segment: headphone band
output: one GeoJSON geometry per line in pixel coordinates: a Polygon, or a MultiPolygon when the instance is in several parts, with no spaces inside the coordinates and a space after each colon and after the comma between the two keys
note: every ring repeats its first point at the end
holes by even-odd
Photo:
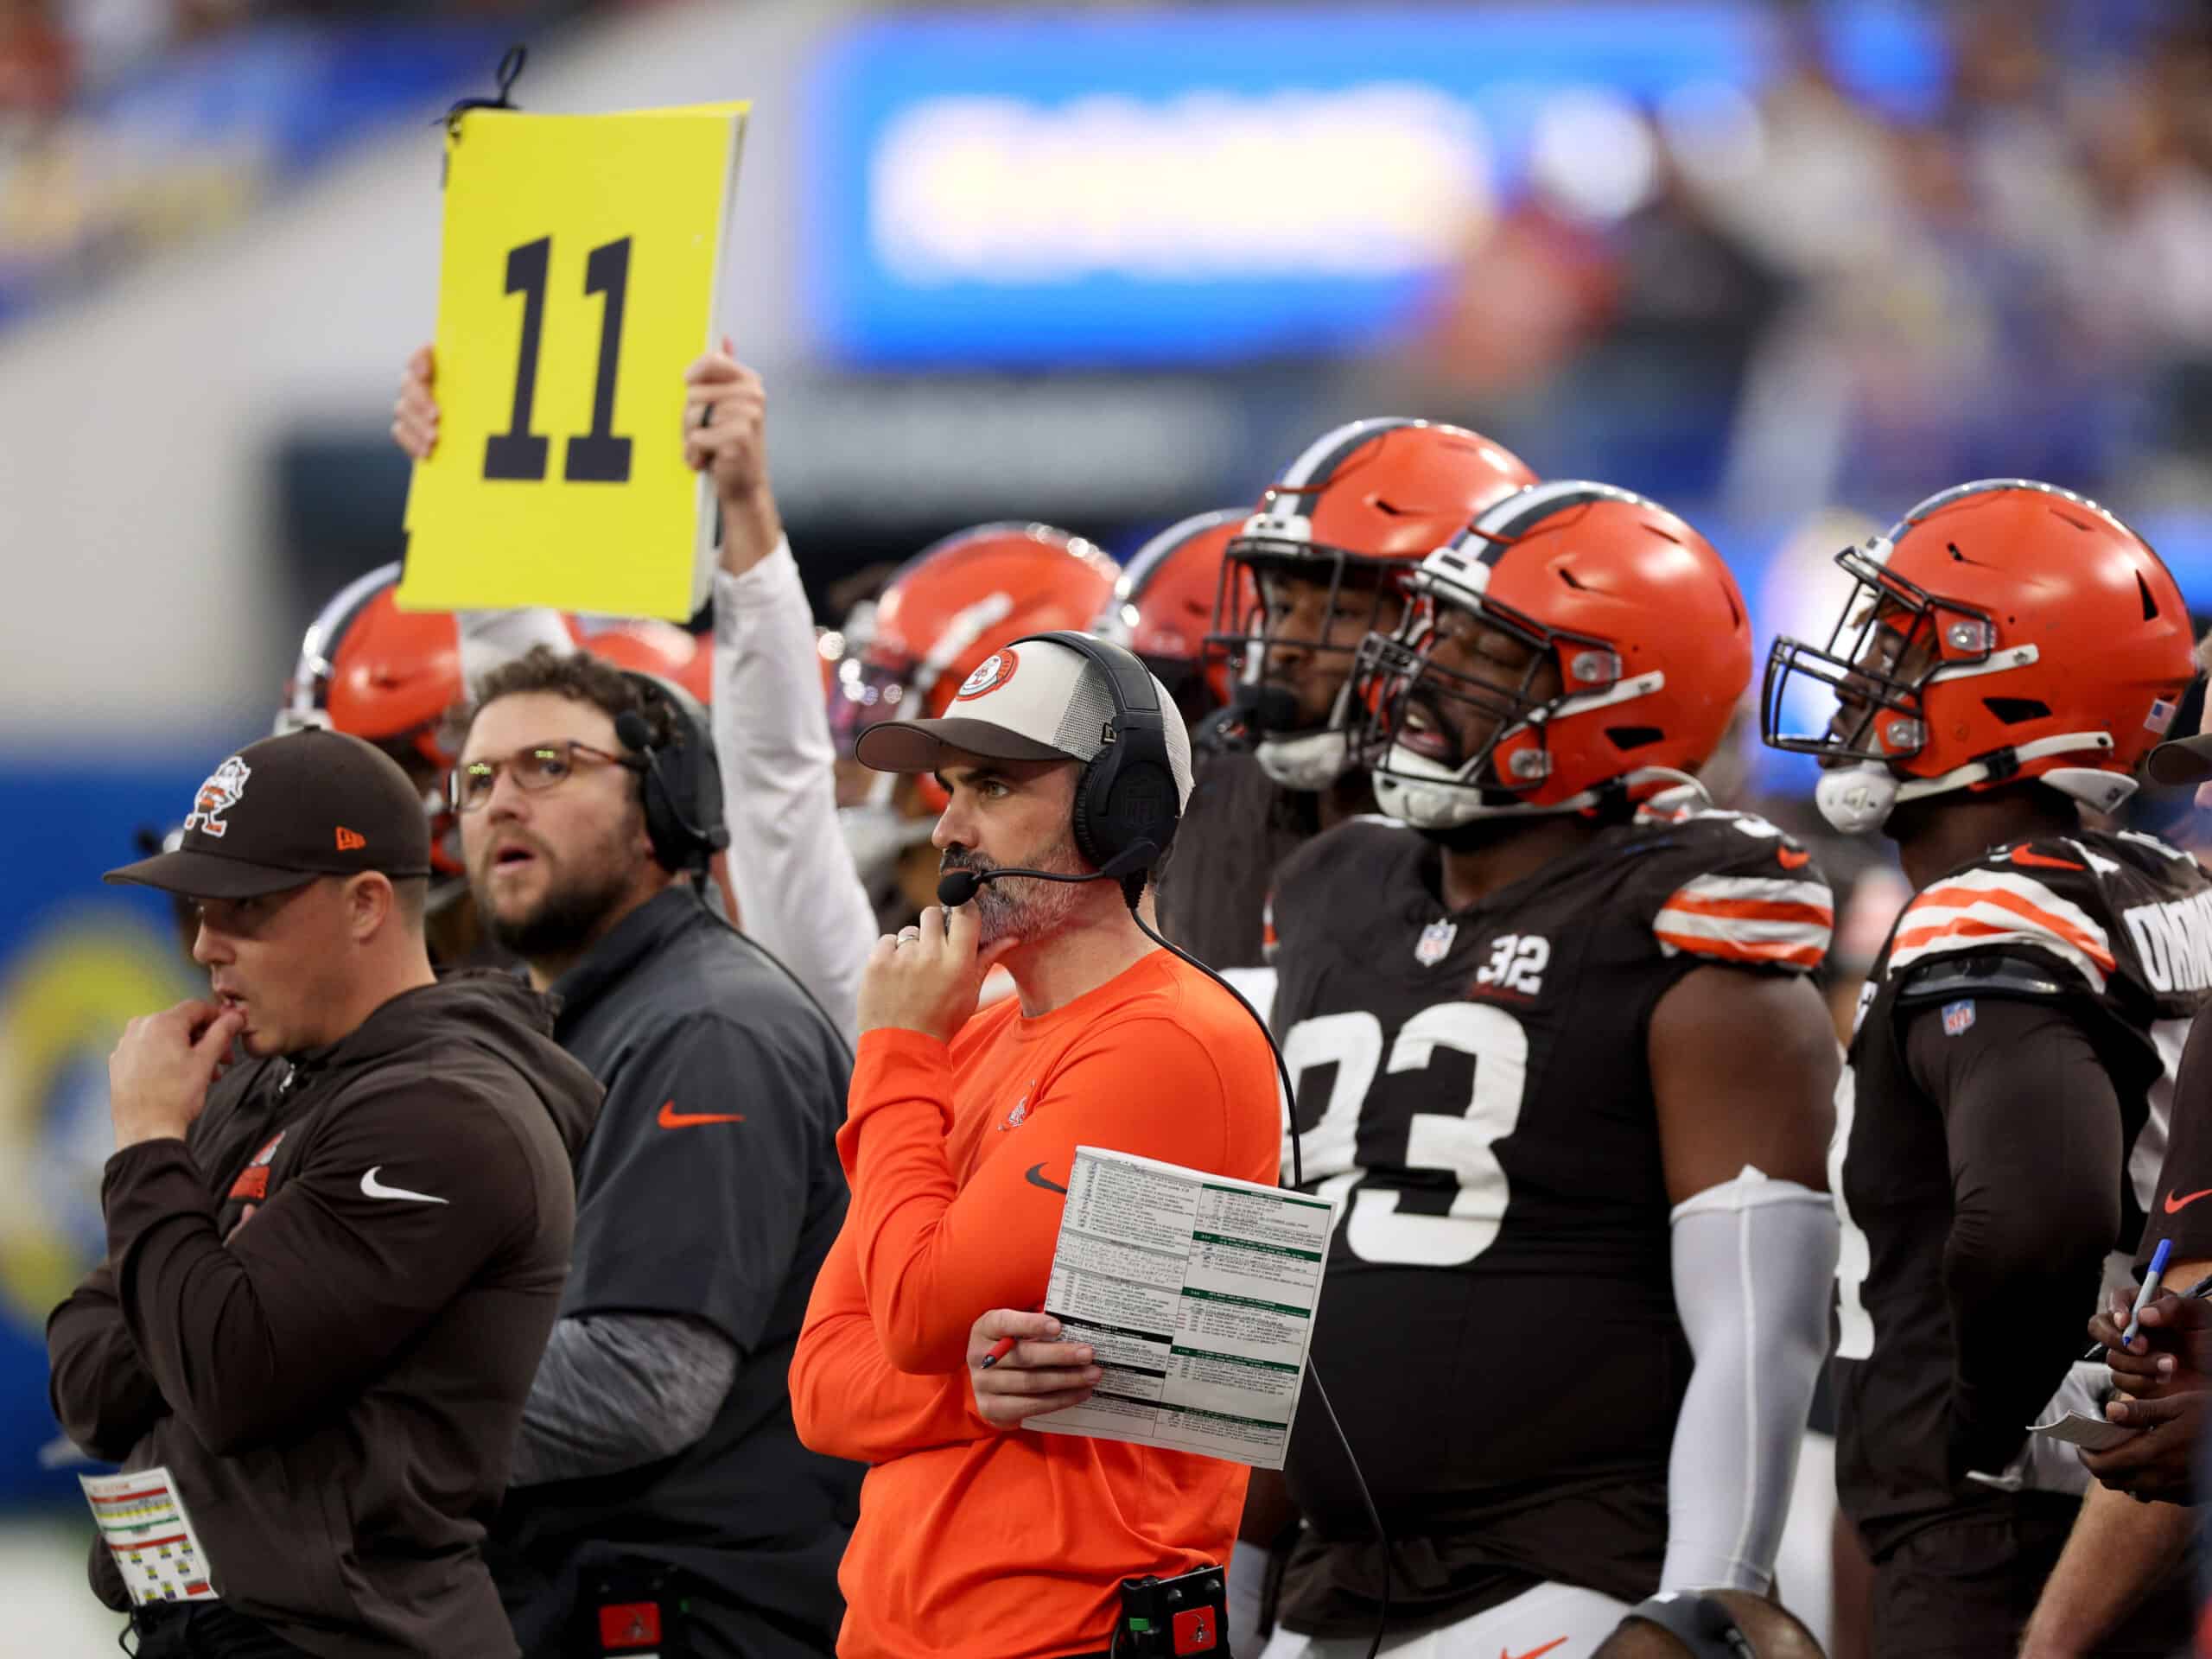
{"type": "Polygon", "coordinates": [[[1055,643],[1073,650],[1100,669],[1105,676],[1115,708],[1117,731],[1125,728],[1131,715],[1161,716],[1161,705],[1154,677],[1134,652],[1097,637],[1071,630],[1056,630],[1027,636],[1009,643],[1015,645],[1034,641],[1055,643]]]}

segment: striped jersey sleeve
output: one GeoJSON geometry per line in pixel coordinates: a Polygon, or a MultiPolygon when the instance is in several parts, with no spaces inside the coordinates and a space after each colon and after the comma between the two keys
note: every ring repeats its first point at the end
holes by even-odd
{"type": "Polygon", "coordinates": [[[1827,950],[1834,923],[1832,895],[1825,882],[1777,876],[1700,874],[1676,888],[1654,919],[1654,931],[1665,954],[1704,957],[1723,963],[1808,971],[1819,966],[1827,950]]]}
{"type": "Polygon", "coordinates": [[[1832,892],[1807,849],[1777,826],[1754,814],[1706,807],[1660,815],[1648,812],[1640,821],[1655,838],[1645,844],[1656,880],[1645,887],[1652,933],[1663,956],[1785,973],[1808,973],[1818,968],[1828,950],[1834,922],[1832,892]]]}
{"type": "Polygon", "coordinates": [[[2102,994],[2117,967],[2113,941],[2101,918],[2021,868],[1978,866],[1955,872],[1916,896],[1899,920],[1891,946],[1887,971],[1893,976],[1929,959],[1948,954],[2026,948],[2061,963],[2078,975],[2092,992],[2102,994]]]}

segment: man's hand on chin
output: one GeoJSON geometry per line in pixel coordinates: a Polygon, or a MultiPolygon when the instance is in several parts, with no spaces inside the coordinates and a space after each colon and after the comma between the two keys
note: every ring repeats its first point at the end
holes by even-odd
{"type": "Polygon", "coordinates": [[[859,1027],[863,1033],[879,1028],[906,1028],[949,1042],[976,1008],[982,982],[988,969],[1018,942],[1008,938],[978,950],[982,924],[974,904],[947,910],[936,905],[924,909],[917,923],[879,940],[868,960],[859,1000],[859,1027]]]}
{"type": "Polygon", "coordinates": [[[205,1109],[207,1090],[227,1067],[232,1046],[245,1021],[242,1011],[194,999],[130,1022],[110,1059],[111,1109],[118,1151],[149,1140],[184,1137],[205,1109]]]}

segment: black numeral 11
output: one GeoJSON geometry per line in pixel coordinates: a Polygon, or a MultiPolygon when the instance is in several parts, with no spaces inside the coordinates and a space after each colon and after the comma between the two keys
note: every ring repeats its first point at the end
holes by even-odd
{"type": "MultiPolygon", "coordinates": [[[[585,293],[605,295],[591,429],[568,440],[563,475],[569,481],[621,483],[631,478],[632,441],[612,431],[631,243],[626,237],[592,250],[587,263],[585,293]]],[[[543,334],[543,312],[550,259],[551,238],[543,237],[511,250],[506,262],[505,292],[525,296],[510,428],[486,439],[483,476],[487,480],[543,481],[546,474],[550,440],[530,430],[543,334]]]]}

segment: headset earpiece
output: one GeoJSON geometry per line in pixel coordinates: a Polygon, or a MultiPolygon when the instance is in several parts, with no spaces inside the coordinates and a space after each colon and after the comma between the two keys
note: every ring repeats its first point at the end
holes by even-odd
{"type": "Polygon", "coordinates": [[[1085,766],[1077,782],[1071,819],[1075,843],[1085,860],[1102,868],[1139,842],[1151,842],[1159,850],[1153,861],[1165,855],[1179,821],[1180,801],[1165,727],[1166,713],[1154,677],[1133,652],[1093,636],[1068,630],[1027,636],[1075,650],[1102,671],[1114,705],[1108,743],[1085,766]]]}
{"type": "Polygon", "coordinates": [[[616,721],[617,738],[643,761],[642,797],[647,831],[656,861],[671,872],[704,872],[714,854],[728,846],[721,772],[707,711],[687,691],[658,676],[622,669],[623,677],[639,690],[647,704],[664,708],[668,716],[670,740],[658,745],[652,741],[652,723],[643,714],[626,713],[616,721]]]}

